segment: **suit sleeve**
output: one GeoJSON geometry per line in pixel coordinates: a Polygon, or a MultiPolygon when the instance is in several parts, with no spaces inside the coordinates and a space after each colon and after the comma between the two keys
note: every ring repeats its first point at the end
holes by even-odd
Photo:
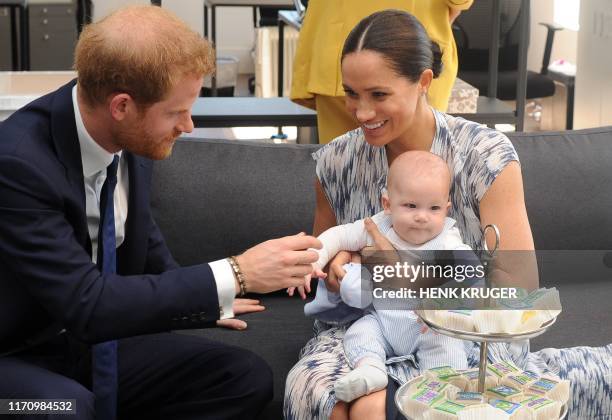
{"type": "MultiPolygon", "coordinates": [[[[68,213],[75,210],[67,207],[64,196],[60,193],[58,184],[68,185],[44,172],[37,166],[15,156],[0,156],[0,257],[11,278],[21,283],[26,292],[54,318],[81,340],[92,343],[123,337],[169,330],[210,326],[219,316],[217,293],[213,275],[208,264],[175,269],[156,275],[138,275],[132,276],[102,275],[86,251],[77,240],[68,213]]],[[[159,261],[158,270],[174,264],[156,226],[152,224],[153,234],[149,244],[151,255],[150,261],[159,261]]]]}
{"type": "Polygon", "coordinates": [[[179,268],[178,264],[174,259],[169,250],[162,234],[152,216],[150,216],[150,226],[148,238],[148,246],[145,267],[145,273],[161,273],[179,268]]]}

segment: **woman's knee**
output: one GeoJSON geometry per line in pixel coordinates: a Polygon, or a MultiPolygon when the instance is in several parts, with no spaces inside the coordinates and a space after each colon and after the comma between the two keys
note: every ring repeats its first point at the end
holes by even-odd
{"type": "Polygon", "coordinates": [[[386,390],[382,390],[359,398],[350,404],[349,416],[351,420],[359,420],[363,419],[372,420],[385,420],[386,390]]]}
{"type": "Polygon", "coordinates": [[[330,420],[349,420],[349,405],[346,403],[341,401],[337,401],[339,402],[333,407],[332,412],[330,418],[330,420]]]}

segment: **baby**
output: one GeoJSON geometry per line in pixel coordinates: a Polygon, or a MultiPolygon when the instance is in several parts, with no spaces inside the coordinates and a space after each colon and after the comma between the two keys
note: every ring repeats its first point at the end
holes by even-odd
{"type": "MultiPolygon", "coordinates": [[[[462,341],[428,331],[424,333],[416,315],[411,310],[376,309],[376,302],[368,307],[366,313],[349,327],[344,338],[344,348],[349,364],[353,370],[335,382],[336,397],[340,400],[349,402],[361,396],[386,388],[387,378],[385,363],[388,358],[398,356],[413,360],[421,371],[435,367],[449,365],[456,369],[467,369],[467,355],[462,341]]],[[[450,208],[449,193],[451,181],[450,172],[445,162],[439,157],[431,153],[422,151],[409,151],[397,157],[389,169],[386,192],[382,198],[383,211],[371,217],[379,230],[397,250],[425,251],[434,250],[471,250],[462,240],[454,220],[446,216],[450,208]]],[[[325,321],[330,320],[320,316],[334,312],[341,305],[340,300],[351,307],[365,307],[361,297],[361,268],[347,265],[347,275],[342,279],[340,295],[326,290],[323,280],[319,280],[316,298],[305,306],[305,313],[325,321]]],[[[374,244],[364,225],[364,219],[353,223],[330,228],[319,236],[324,248],[319,251],[319,260],[314,265],[313,273],[321,275],[321,270],[340,250],[357,251],[374,244]]]]}

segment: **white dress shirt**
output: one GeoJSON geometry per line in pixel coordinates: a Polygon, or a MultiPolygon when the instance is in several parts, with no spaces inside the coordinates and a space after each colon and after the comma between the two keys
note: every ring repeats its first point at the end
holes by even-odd
{"type": "MultiPolygon", "coordinates": [[[[97,259],[98,239],[98,234],[100,218],[100,195],[106,176],[106,168],[113,160],[114,155],[102,148],[90,135],[84,125],[77,99],[77,84],[72,89],[72,96],[77,132],[81,152],[86,202],[86,210],[88,229],[92,245],[92,259],[95,264],[97,259]]],[[[120,158],[117,176],[117,185],[113,195],[116,243],[116,247],[120,246],[125,238],[125,225],[128,215],[129,179],[128,166],[126,160],[122,158],[122,150],[117,153],[120,158]]],[[[226,259],[223,259],[209,263],[216,282],[220,311],[220,319],[233,318],[233,305],[235,294],[235,283],[233,271],[226,259]]]]}

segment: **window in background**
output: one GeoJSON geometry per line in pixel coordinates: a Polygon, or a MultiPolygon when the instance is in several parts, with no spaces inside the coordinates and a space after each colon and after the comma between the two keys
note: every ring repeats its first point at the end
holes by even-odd
{"type": "Polygon", "coordinates": [[[579,29],[579,22],[580,0],[554,0],[554,23],[571,30],[578,31],[579,29]]]}

